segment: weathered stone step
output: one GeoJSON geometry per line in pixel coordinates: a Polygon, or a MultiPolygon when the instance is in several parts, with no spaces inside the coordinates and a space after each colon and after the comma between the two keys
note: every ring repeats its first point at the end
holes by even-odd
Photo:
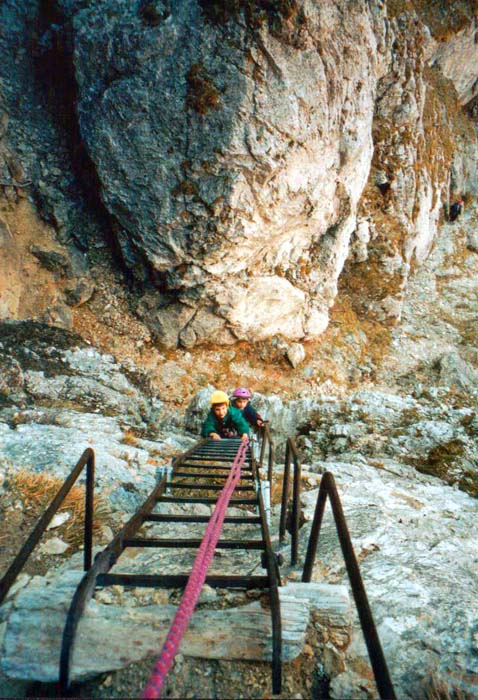
{"type": "MultiPolygon", "coordinates": [[[[57,682],[62,632],[71,598],[83,572],[69,572],[59,581],[36,576],[3,606],[4,628],[2,669],[11,678],[46,682],[57,682]]],[[[134,598],[124,591],[122,605],[100,603],[95,600],[91,601],[79,626],[72,666],[72,680],[79,680],[124,667],[151,655],[159,654],[177,607],[168,603],[133,607],[134,598]]],[[[258,600],[240,607],[216,610],[199,608],[194,614],[181,644],[181,653],[186,656],[214,659],[226,659],[250,661],[271,661],[271,611],[262,607],[258,600]]],[[[344,636],[350,623],[350,603],[347,591],[343,586],[294,583],[280,589],[284,661],[290,661],[300,654],[305,643],[310,612],[314,609],[314,618],[343,631],[344,636]]]]}

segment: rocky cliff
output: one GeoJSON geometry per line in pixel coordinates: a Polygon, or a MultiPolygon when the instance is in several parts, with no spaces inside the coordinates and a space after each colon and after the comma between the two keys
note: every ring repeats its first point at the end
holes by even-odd
{"type": "MultiPolygon", "coordinates": [[[[107,501],[108,519],[95,535],[95,544],[105,544],[148,492],[160,468],[194,441],[212,389],[250,385],[258,407],[270,419],[277,446],[274,476],[280,479],[285,435],[295,435],[304,468],[303,514],[311,518],[321,473],[334,471],[398,697],[440,700],[476,696],[476,556],[478,317],[478,17],[474,1],[370,0],[33,0],[0,2],[0,406],[0,488],[5,529],[0,564],[3,572],[35,522],[31,491],[11,485],[65,478],[84,447],[96,449],[98,496],[107,501]],[[461,195],[465,210],[456,222],[449,221],[448,206],[461,195]]],[[[376,696],[359,631],[347,617],[347,636],[337,641],[327,626],[316,625],[296,665],[286,665],[285,688],[289,696],[306,697],[317,691],[331,698],[376,696]]],[[[13,697],[31,692],[23,680],[47,677],[19,664],[16,641],[25,635],[17,621],[31,589],[42,589],[57,577],[57,560],[69,571],[78,565],[71,512],[48,533],[0,618],[0,694],[13,697]]],[[[268,694],[269,675],[252,666],[224,661],[200,664],[186,656],[177,659],[170,688],[177,695],[268,694]]],[[[158,599],[137,589],[129,594],[118,587],[97,597],[114,644],[118,638],[115,604],[135,607],[177,604],[177,591],[163,591],[158,599]]],[[[133,667],[78,688],[78,696],[134,696],[147,677],[151,665],[133,667]]],[[[342,586],[347,583],[329,519],[313,578],[342,586]]],[[[244,605],[227,595],[218,601],[206,591],[204,607],[244,605]]],[[[283,580],[297,579],[301,572],[285,565],[283,580]]],[[[301,562],[308,528],[302,529],[301,562]]],[[[153,571],[158,562],[144,554],[153,571]]]]}
{"type": "Polygon", "coordinates": [[[258,340],[278,335],[291,339],[311,339],[324,332],[346,259],[357,261],[359,278],[368,277],[362,297],[372,294],[370,313],[397,319],[411,266],[423,262],[432,245],[444,206],[454,194],[477,195],[477,126],[472,107],[478,90],[476,19],[473,3],[460,2],[431,14],[421,2],[220,2],[205,0],[109,2],[105,0],[20,3],[10,0],[2,4],[2,51],[8,58],[3,69],[2,183],[12,205],[27,193],[54,227],[57,241],[77,243],[90,263],[99,237],[105,236],[139,284],[137,311],[164,345],[189,347],[208,341],[232,344],[239,339],[258,340]]]}

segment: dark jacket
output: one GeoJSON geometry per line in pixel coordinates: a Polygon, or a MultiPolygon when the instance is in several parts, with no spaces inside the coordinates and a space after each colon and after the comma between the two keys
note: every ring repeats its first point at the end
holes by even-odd
{"type": "Polygon", "coordinates": [[[462,206],[460,202],[456,201],[451,205],[450,210],[450,215],[449,217],[450,221],[454,221],[458,218],[462,211],[462,206]]]}
{"type": "Polygon", "coordinates": [[[250,430],[249,425],[237,408],[230,406],[223,420],[217,418],[211,408],[203,424],[201,432],[201,437],[208,437],[213,432],[218,434],[221,438],[234,437],[238,435],[249,434],[250,430]]]}
{"type": "Polygon", "coordinates": [[[252,427],[257,427],[257,420],[263,420],[261,416],[254,408],[250,402],[248,402],[244,409],[236,409],[241,412],[243,416],[252,427]]]}

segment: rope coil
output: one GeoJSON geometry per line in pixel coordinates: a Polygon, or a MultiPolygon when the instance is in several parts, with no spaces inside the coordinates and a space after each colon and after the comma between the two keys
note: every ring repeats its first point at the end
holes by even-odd
{"type": "Polygon", "coordinates": [[[174,659],[185,631],[196,605],[218,542],[223,527],[226,510],[233,493],[241,477],[241,468],[245,461],[249,441],[243,441],[239,447],[226,482],[213,511],[197,554],[179,606],[171,625],[162,649],[148,682],[141,697],[147,699],[159,698],[165,679],[174,659]]]}

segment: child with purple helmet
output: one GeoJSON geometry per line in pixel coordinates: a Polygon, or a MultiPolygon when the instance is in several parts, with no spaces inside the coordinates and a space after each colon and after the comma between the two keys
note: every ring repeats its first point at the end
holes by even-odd
{"type": "Polygon", "coordinates": [[[258,427],[263,426],[264,422],[261,416],[254,408],[250,402],[251,393],[246,387],[239,387],[233,391],[232,401],[235,407],[240,410],[243,416],[252,427],[258,427]]]}

